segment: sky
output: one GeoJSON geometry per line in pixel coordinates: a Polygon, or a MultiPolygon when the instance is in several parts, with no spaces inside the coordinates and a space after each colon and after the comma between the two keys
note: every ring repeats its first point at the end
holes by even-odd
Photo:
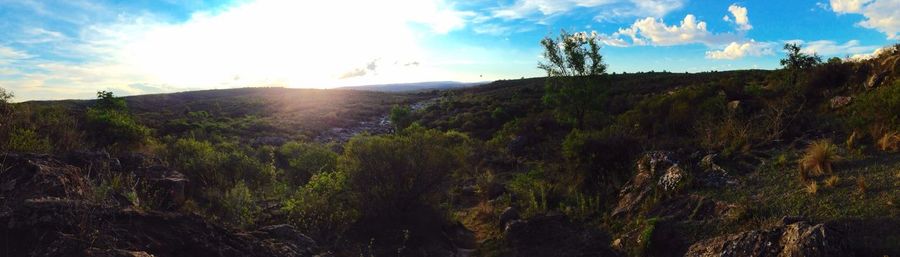
{"type": "Polygon", "coordinates": [[[687,72],[745,69],[777,69],[784,43],[801,43],[805,53],[815,53],[824,57],[863,58],[900,40],[900,0],[752,0],[736,1],[702,0],[265,0],[210,1],[190,0],[46,0],[0,0],[0,87],[15,94],[14,101],[93,98],[100,89],[128,95],[242,87],[269,86],[300,88],[330,88],[343,86],[432,81],[488,81],[545,75],[537,66],[541,59],[540,39],[557,35],[561,31],[594,33],[603,46],[601,50],[610,72],[659,71],[687,72]]]}

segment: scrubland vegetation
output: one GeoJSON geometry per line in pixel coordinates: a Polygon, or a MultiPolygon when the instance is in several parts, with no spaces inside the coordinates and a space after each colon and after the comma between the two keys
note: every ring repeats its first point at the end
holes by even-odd
{"type": "MultiPolygon", "coordinates": [[[[514,226],[562,215],[567,231],[599,230],[610,236],[594,243],[610,249],[608,254],[658,256],[681,255],[700,240],[776,224],[787,216],[800,216],[817,223],[848,219],[897,219],[900,201],[900,79],[900,45],[870,60],[851,61],[834,58],[822,63],[819,57],[800,53],[799,46],[788,45],[782,69],[680,74],[667,72],[608,74],[597,44],[585,34],[566,34],[544,40],[546,78],[499,81],[476,87],[416,94],[318,90],[250,89],[196,92],[121,98],[102,91],[94,101],[8,103],[13,92],[0,91],[0,149],[7,153],[64,154],[74,152],[105,152],[114,156],[136,153],[157,158],[189,180],[184,202],[173,206],[128,174],[102,173],[91,178],[95,201],[102,204],[125,200],[140,210],[193,213],[232,229],[249,230],[267,225],[289,223],[316,242],[324,251],[340,256],[433,256],[439,250],[473,249],[481,256],[524,256],[514,226]],[[621,212],[623,195],[642,180],[640,160],[652,151],[666,151],[675,168],[653,171],[651,176],[673,176],[672,185],[654,182],[633,210],[621,212]],[[356,135],[345,144],[314,141],[316,134],[388,113],[394,133],[356,135]],[[408,108],[409,104],[439,96],[437,103],[418,111],[408,108]],[[453,236],[460,231],[473,233],[471,238],[453,236]],[[715,211],[703,209],[712,200],[715,211]]],[[[873,240],[856,254],[895,254],[899,251],[895,235],[873,240]]],[[[536,247],[576,249],[573,242],[548,243],[536,247]]],[[[583,256],[606,255],[592,250],[583,256]]]]}

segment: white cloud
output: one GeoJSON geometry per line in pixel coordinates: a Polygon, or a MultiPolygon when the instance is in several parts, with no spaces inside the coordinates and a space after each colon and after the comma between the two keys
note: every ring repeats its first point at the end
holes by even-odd
{"type": "Polygon", "coordinates": [[[744,30],[744,31],[752,29],[752,25],[750,25],[748,16],[748,12],[747,8],[740,6],[736,4],[733,4],[728,7],[728,11],[730,12],[732,16],[724,16],[723,19],[728,22],[734,22],[738,26],[738,30],[744,30]]]}
{"type": "Polygon", "coordinates": [[[733,60],[742,58],[746,56],[753,56],[774,55],[774,50],[772,49],[773,43],[757,42],[751,40],[751,41],[743,43],[732,42],[728,46],[721,50],[706,51],[706,58],[710,59],[729,60],[733,60]]]}
{"type": "Polygon", "coordinates": [[[697,20],[694,15],[688,13],[679,25],[668,25],[661,19],[649,17],[635,21],[629,28],[621,28],[616,32],[611,35],[601,35],[599,40],[609,45],[616,46],[639,45],[651,45],[666,46],[699,43],[710,45],[717,45],[729,42],[734,41],[735,36],[730,34],[714,34],[708,31],[706,22],[697,20]]]}
{"type": "Polygon", "coordinates": [[[859,13],[864,5],[872,1],[873,0],[830,0],[831,8],[834,12],[841,13],[859,13]]]}
{"type": "Polygon", "coordinates": [[[871,46],[861,45],[860,40],[851,40],[842,44],[829,40],[822,40],[806,42],[799,40],[793,40],[788,43],[797,43],[802,45],[801,52],[809,54],[816,54],[824,56],[834,56],[851,55],[871,52],[881,47],[879,46],[871,46]]]}
{"type": "Polygon", "coordinates": [[[15,49],[7,46],[0,45],[0,63],[6,61],[10,61],[23,59],[27,59],[33,56],[24,51],[15,49]]]}
{"type": "Polygon", "coordinates": [[[888,47],[883,47],[877,49],[870,53],[865,53],[855,54],[849,57],[848,59],[852,61],[862,61],[871,59],[876,57],[890,48],[888,47]]]}
{"type": "Polygon", "coordinates": [[[598,20],[627,17],[644,17],[648,16],[661,17],[672,11],[682,8],[686,0],[517,0],[514,4],[508,7],[500,8],[493,10],[492,17],[507,19],[514,19],[533,18],[537,16],[551,16],[565,13],[580,8],[594,8],[601,12],[597,17],[598,20]]]}
{"type": "Polygon", "coordinates": [[[862,14],[866,19],[857,24],[866,28],[877,30],[887,35],[888,39],[900,39],[900,0],[830,0],[831,9],[838,14],[862,14]]]}

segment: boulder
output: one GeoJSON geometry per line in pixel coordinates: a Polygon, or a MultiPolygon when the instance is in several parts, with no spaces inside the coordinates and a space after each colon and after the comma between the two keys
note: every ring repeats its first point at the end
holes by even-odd
{"type": "Polygon", "coordinates": [[[0,176],[0,205],[6,208],[15,209],[23,202],[28,199],[46,197],[54,197],[82,199],[91,194],[91,186],[82,170],[45,155],[30,155],[8,154],[2,157],[4,161],[0,166],[0,176]]]}
{"type": "Polygon", "coordinates": [[[623,188],[619,193],[618,202],[612,213],[613,216],[626,215],[633,214],[643,202],[647,198],[651,196],[657,189],[663,192],[659,193],[673,193],[686,184],[687,180],[687,173],[673,161],[672,154],[668,152],[657,151],[644,154],[637,162],[637,169],[635,175],[623,188]]]}
{"type": "Polygon", "coordinates": [[[772,229],[754,230],[703,240],[692,245],[684,256],[824,256],[856,256],[853,252],[849,251],[842,234],[822,224],[811,224],[805,221],[801,221],[777,227],[772,229]]]}
{"type": "Polygon", "coordinates": [[[831,109],[839,109],[844,107],[850,104],[851,103],[853,98],[850,96],[836,96],[831,99],[830,100],[830,105],[831,109]]]}

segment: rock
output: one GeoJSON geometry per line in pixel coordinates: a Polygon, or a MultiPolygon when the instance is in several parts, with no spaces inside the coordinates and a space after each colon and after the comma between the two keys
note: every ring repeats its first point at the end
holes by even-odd
{"type": "Polygon", "coordinates": [[[850,96],[836,96],[831,99],[830,100],[830,105],[831,109],[839,109],[846,106],[850,104],[853,98],[850,96]]]}
{"type": "Polygon", "coordinates": [[[687,177],[687,173],[681,168],[676,164],[668,168],[664,174],[660,177],[657,183],[664,191],[669,192],[673,192],[681,189],[684,185],[687,177]]]}
{"type": "Polygon", "coordinates": [[[612,214],[614,217],[619,215],[630,214],[637,210],[641,203],[659,187],[665,193],[675,192],[685,181],[686,173],[671,158],[672,153],[667,152],[658,151],[647,153],[637,161],[637,170],[635,176],[620,190],[618,203],[612,214]]]}
{"type": "Polygon", "coordinates": [[[598,230],[580,227],[570,222],[562,214],[552,216],[538,216],[527,220],[511,222],[505,232],[505,239],[512,252],[511,256],[618,256],[610,247],[610,238],[604,233],[598,230]]]}
{"type": "Polygon", "coordinates": [[[821,224],[813,225],[802,221],[766,230],[755,230],[717,237],[701,241],[694,244],[689,248],[685,256],[856,256],[846,246],[845,239],[842,234],[821,224]]]}
{"type": "Polygon", "coordinates": [[[47,197],[56,197],[82,199],[91,194],[91,186],[82,170],[45,155],[28,155],[8,154],[3,156],[4,162],[0,165],[0,169],[5,171],[0,173],[0,180],[2,184],[0,188],[4,207],[15,209],[27,199],[47,197]]]}
{"type": "Polygon", "coordinates": [[[730,111],[737,111],[740,107],[741,101],[737,100],[733,100],[733,101],[728,102],[727,106],[730,111]]]}
{"type": "Polygon", "coordinates": [[[701,185],[705,187],[716,188],[722,188],[729,185],[736,185],[737,181],[732,177],[728,173],[725,169],[716,163],[717,154],[710,154],[703,157],[698,164],[700,172],[696,174],[694,179],[701,185]]]}
{"type": "Polygon", "coordinates": [[[516,220],[520,218],[520,215],[518,209],[514,207],[508,207],[502,211],[499,218],[501,226],[505,228],[510,222],[516,220]]]}
{"type": "MultiPolygon", "coordinates": [[[[155,211],[141,211],[130,207],[124,208],[106,203],[93,202],[91,187],[83,170],[54,157],[45,155],[26,155],[8,154],[0,169],[0,190],[0,245],[2,254],[13,256],[313,256],[318,249],[312,240],[286,225],[266,227],[252,233],[237,233],[212,223],[197,215],[155,211]]],[[[97,159],[81,159],[93,163],[97,159]]],[[[165,177],[160,182],[173,179],[165,177]]]]}

